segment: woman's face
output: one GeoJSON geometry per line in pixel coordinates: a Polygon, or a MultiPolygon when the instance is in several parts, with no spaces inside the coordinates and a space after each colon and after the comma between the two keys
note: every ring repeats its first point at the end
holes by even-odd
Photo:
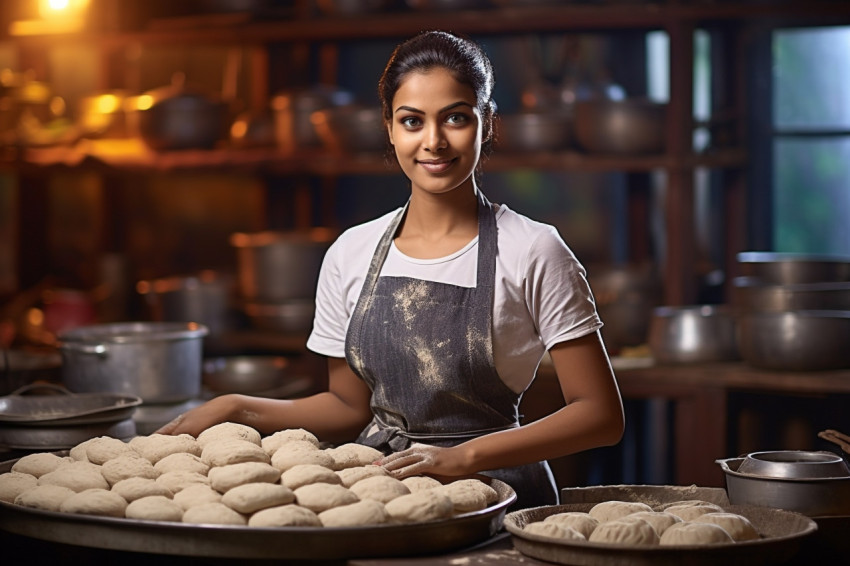
{"type": "Polygon", "coordinates": [[[446,193],[460,186],[471,186],[473,173],[479,161],[482,139],[481,116],[476,104],[475,92],[471,87],[457,81],[449,71],[442,67],[425,72],[414,72],[404,78],[392,101],[392,119],[388,125],[389,137],[402,170],[410,180],[413,190],[420,190],[435,194],[446,193]]]}

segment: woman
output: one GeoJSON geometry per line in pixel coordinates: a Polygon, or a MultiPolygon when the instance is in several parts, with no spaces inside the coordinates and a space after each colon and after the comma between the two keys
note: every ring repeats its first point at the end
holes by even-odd
{"type": "Polygon", "coordinates": [[[399,478],[424,474],[448,478],[483,473],[507,482],[518,494],[517,508],[558,503],[557,491],[546,460],[618,442],[624,428],[622,401],[599,331],[601,325],[583,269],[553,227],[537,223],[502,206],[490,204],[478,188],[477,174],[481,155],[492,145],[495,106],[492,100],[493,72],[489,59],[474,42],[445,32],[425,32],[396,47],[378,85],[390,144],[409,183],[410,197],[406,207],[346,231],[328,251],[319,276],[314,327],[306,346],[328,358],[329,391],[299,400],[275,400],[235,395],[220,396],[175,420],[158,432],[196,434],[221,421],[240,422],[267,433],[287,428],[306,428],[329,443],[356,439],[387,454],[379,463],[399,478]],[[567,406],[535,422],[520,427],[518,405],[546,351],[550,354],[567,406]]]}

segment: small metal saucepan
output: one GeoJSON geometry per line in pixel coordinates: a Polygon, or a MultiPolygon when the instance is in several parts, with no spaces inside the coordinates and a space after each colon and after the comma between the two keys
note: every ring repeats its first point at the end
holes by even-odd
{"type": "Polygon", "coordinates": [[[203,366],[203,385],[215,394],[236,393],[279,398],[297,397],[312,392],[315,381],[309,377],[294,375],[286,358],[281,356],[263,355],[253,356],[232,356],[205,360],[203,366]]]}

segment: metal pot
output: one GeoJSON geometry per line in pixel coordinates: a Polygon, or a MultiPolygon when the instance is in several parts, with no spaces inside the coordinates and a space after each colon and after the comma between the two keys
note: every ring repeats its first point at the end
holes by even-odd
{"type": "Polygon", "coordinates": [[[309,231],[277,232],[270,231],[250,234],[238,233],[232,235],[231,244],[237,249],[238,285],[242,298],[248,301],[263,303],[278,303],[315,297],[316,286],[319,272],[325,253],[334,239],[335,233],[327,228],[316,228],[309,231]]]}
{"type": "Polygon", "coordinates": [[[346,91],[328,86],[316,86],[311,88],[282,91],[272,98],[271,107],[274,114],[275,130],[275,135],[278,147],[284,154],[292,154],[304,149],[318,148],[322,147],[322,142],[312,122],[312,116],[315,111],[353,103],[353,95],[346,91]]]}
{"type": "Polygon", "coordinates": [[[735,360],[739,358],[736,333],[737,321],[733,309],[720,305],[693,305],[680,307],[664,306],[654,309],[649,328],[648,344],[655,360],[663,364],[692,363],[703,363],[735,360]]]}
{"type": "Polygon", "coordinates": [[[232,278],[206,269],[195,276],[178,276],[138,282],[136,287],[138,292],[144,296],[151,310],[153,320],[164,322],[194,322],[203,324],[208,330],[210,335],[218,334],[226,330],[231,326],[230,315],[231,300],[234,285],[232,278]]]}
{"type": "Polygon", "coordinates": [[[815,478],[834,478],[850,476],[850,469],[841,457],[831,452],[826,451],[781,450],[773,451],[754,452],[747,455],[737,469],[738,472],[763,477],[808,479],[815,478]]]}
{"type": "Polygon", "coordinates": [[[185,87],[182,78],[177,76],[172,85],[152,90],[134,99],[131,108],[136,111],[138,118],[138,132],[145,143],[154,150],[210,149],[227,136],[229,124],[229,107],[226,103],[201,90],[185,87]]]}
{"type": "Polygon", "coordinates": [[[203,384],[215,394],[238,393],[277,398],[290,398],[303,396],[314,391],[316,384],[314,379],[304,376],[295,375],[287,358],[281,356],[263,355],[254,356],[234,356],[209,359],[204,362],[203,384]]]}
{"type": "Polygon", "coordinates": [[[500,149],[511,151],[550,151],[566,148],[572,141],[572,115],[568,111],[538,111],[528,111],[500,116],[497,126],[497,144],[500,149]]]}
{"type": "Polygon", "coordinates": [[[750,505],[771,507],[794,511],[812,517],[850,515],[850,477],[794,478],[780,478],[746,474],[740,471],[741,464],[745,461],[744,457],[717,460],[725,475],[726,487],[730,502],[734,505],[750,505]]]}
{"type": "Polygon", "coordinates": [[[642,154],[663,152],[665,148],[666,114],[667,104],[640,98],[627,98],[620,100],[595,98],[575,101],[575,134],[578,145],[585,150],[591,152],[623,154],[642,154]]]}
{"type": "Polygon", "coordinates": [[[173,403],[197,397],[201,389],[202,339],[208,332],[207,328],[197,323],[130,322],[87,326],[74,329],[60,336],[60,350],[63,356],[63,383],[73,392],[111,392],[137,396],[150,403],[173,403]]]}
{"type": "Polygon", "coordinates": [[[312,116],[312,121],[320,138],[330,151],[340,153],[360,153],[379,152],[385,150],[388,146],[388,139],[383,120],[382,109],[378,107],[365,107],[357,105],[348,105],[316,111],[312,116]]]}
{"type": "Polygon", "coordinates": [[[743,312],[739,318],[739,350],[744,361],[754,367],[773,370],[810,371],[850,368],[850,311],[802,310],[781,312],[743,312]]]}
{"type": "Polygon", "coordinates": [[[792,284],[837,281],[850,281],[850,257],[816,254],[776,253],[771,252],[742,252],[737,255],[738,267],[742,275],[762,280],[765,284],[792,284]]]}
{"type": "Polygon", "coordinates": [[[850,281],[831,281],[808,283],[791,283],[787,284],[767,283],[762,279],[754,277],[736,277],[733,281],[733,301],[739,309],[751,311],[827,310],[850,310],[850,281]]]}

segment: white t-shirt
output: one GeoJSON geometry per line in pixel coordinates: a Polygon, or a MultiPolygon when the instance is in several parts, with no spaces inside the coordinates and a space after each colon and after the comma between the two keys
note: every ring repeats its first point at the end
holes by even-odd
{"type": "MultiPolygon", "coordinates": [[[[506,205],[496,205],[497,251],[493,323],[493,345],[496,370],[505,384],[518,394],[528,387],[545,352],[557,343],[586,335],[602,327],[583,268],[553,226],[534,221],[509,209],[506,205]]],[[[344,357],[346,332],[378,242],[398,210],[348,229],[328,249],[318,279],[314,325],[306,346],[316,353],[332,357],[344,357]]],[[[406,256],[393,245],[382,268],[381,276],[403,276],[473,288],[476,283],[478,237],[461,249],[447,257],[435,259],[417,259],[406,256]]]]}

